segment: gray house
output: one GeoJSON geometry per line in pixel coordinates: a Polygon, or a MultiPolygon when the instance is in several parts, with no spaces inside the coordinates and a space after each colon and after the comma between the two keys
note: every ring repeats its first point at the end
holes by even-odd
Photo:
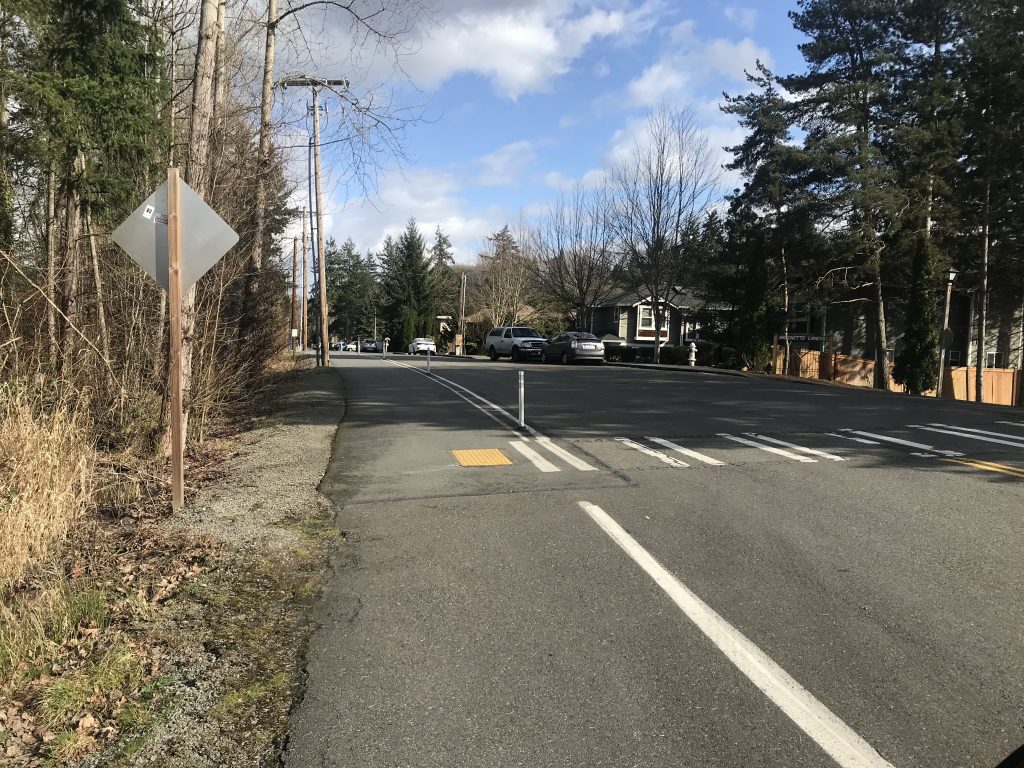
{"type": "Polygon", "coordinates": [[[593,308],[591,331],[609,344],[620,344],[634,346],[652,346],[657,342],[663,345],[676,346],[700,333],[700,326],[696,321],[696,313],[703,303],[694,293],[680,289],[673,289],[661,302],[666,311],[662,327],[656,334],[652,299],[649,294],[635,291],[623,291],[612,296],[601,304],[593,308]]]}

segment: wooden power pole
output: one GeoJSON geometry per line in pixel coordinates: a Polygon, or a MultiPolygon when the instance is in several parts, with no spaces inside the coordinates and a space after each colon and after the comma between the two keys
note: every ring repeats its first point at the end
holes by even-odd
{"type": "Polygon", "coordinates": [[[294,352],[298,342],[298,338],[296,321],[297,299],[298,267],[298,238],[293,238],[293,258],[292,281],[291,312],[291,320],[289,328],[289,344],[293,352],[294,352]]]}
{"type": "Polygon", "coordinates": [[[307,249],[306,210],[304,206],[302,213],[303,228],[302,233],[302,291],[301,314],[301,347],[304,352],[308,347],[308,309],[307,305],[308,295],[308,280],[307,249]]]}
{"type": "Polygon", "coordinates": [[[320,79],[303,76],[287,77],[281,84],[285,88],[292,86],[306,86],[311,88],[313,99],[313,132],[314,158],[316,225],[317,249],[319,268],[320,327],[319,331],[320,343],[319,364],[325,366],[329,365],[328,313],[327,307],[323,225],[320,144],[319,89],[337,87],[348,88],[349,82],[344,79],[320,79]]]}
{"type": "Polygon", "coordinates": [[[167,261],[168,273],[170,376],[170,408],[172,456],[172,511],[177,512],[182,509],[184,502],[184,470],[183,463],[184,441],[182,343],[182,298],[181,265],[180,179],[178,169],[174,167],[168,169],[167,187],[168,249],[167,261]]]}

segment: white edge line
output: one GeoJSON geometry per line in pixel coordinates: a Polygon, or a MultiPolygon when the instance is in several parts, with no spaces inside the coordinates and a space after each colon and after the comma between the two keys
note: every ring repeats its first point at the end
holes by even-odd
{"type": "Polygon", "coordinates": [[[654,437],[647,437],[646,439],[669,449],[703,462],[712,466],[725,466],[725,462],[710,457],[691,449],[686,448],[666,439],[654,437]]]}
{"type": "Polygon", "coordinates": [[[718,436],[746,445],[790,459],[803,463],[816,463],[816,460],[804,456],[800,456],[787,451],[744,438],[727,433],[718,433],[718,436]]]}
{"type": "Polygon", "coordinates": [[[657,459],[666,464],[678,468],[689,468],[688,464],[665,454],[661,452],[650,448],[627,438],[618,437],[613,439],[644,454],[657,459]]]}
{"type": "Polygon", "coordinates": [[[758,647],[699,598],[666,569],[601,508],[589,502],[579,501],[579,505],[612,540],[657,583],[682,611],[724,655],[798,726],[843,768],[893,768],[872,746],[849,727],[758,647]]]}
{"type": "Polygon", "coordinates": [[[819,450],[805,447],[761,434],[757,433],[744,433],[760,440],[784,446],[806,453],[810,455],[814,455],[835,461],[845,461],[844,458],[819,450]]]}
{"type": "Polygon", "coordinates": [[[542,456],[531,448],[526,441],[521,440],[519,441],[510,441],[510,446],[530,461],[542,472],[560,472],[560,468],[548,461],[542,456]]]}

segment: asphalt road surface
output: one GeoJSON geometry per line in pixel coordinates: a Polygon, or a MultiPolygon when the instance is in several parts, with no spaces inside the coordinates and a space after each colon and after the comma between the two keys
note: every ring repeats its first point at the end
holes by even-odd
{"type": "Polygon", "coordinates": [[[695,372],[433,360],[429,376],[423,358],[334,355],[346,378],[347,408],[323,489],[338,502],[345,542],[319,609],[319,628],[310,647],[306,696],[294,715],[284,763],[290,768],[371,767],[813,766],[982,767],[1020,765],[1024,735],[1024,411],[849,389],[695,372]],[[527,431],[518,430],[517,373],[525,370],[527,431]]]}

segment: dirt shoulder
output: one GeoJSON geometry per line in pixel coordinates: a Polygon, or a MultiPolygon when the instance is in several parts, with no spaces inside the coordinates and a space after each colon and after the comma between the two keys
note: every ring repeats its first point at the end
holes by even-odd
{"type": "Polygon", "coordinates": [[[148,722],[80,763],[84,766],[275,766],[284,742],[289,711],[302,690],[302,658],[312,626],[309,616],[337,540],[332,505],[318,490],[329,461],[338,424],[344,416],[345,401],[341,373],[335,369],[314,369],[283,374],[249,429],[231,438],[231,456],[219,468],[220,478],[204,487],[181,515],[164,521],[162,533],[169,539],[197,537],[211,543],[216,554],[163,605],[140,630],[159,657],[160,676],[154,680],[154,710],[148,722]]]}

